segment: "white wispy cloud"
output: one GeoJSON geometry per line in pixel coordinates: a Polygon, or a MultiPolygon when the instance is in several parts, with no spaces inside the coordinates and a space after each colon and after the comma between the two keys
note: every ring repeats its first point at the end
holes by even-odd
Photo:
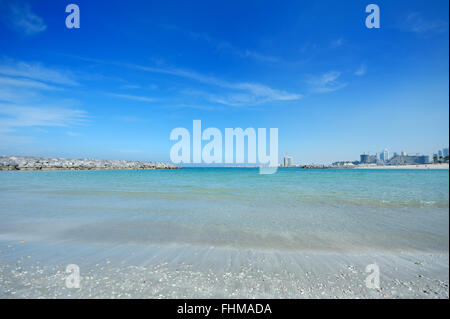
{"type": "Polygon", "coordinates": [[[75,137],[82,136],[82,134],[80,133],[75,132],[71,131],[67,131],[66,133],[68,136],[75,137]]]}
{"type": "Polygon", "coordinates": [[[246,91],[249,93],[233,93],[214,98],[215,102],[227,105],[234,106],[256,105],[276,101],[289,101],[298,100],[304,97],[300,94],[295,94],[291,93],[281,90],[276,90],[264,85],[259,84],[255,83],[237,83],[230,86],[231,87],[240,90],[246,91]]]}
{"type": "Polygon", "coordinates": [[[337,48],[342,46],[343,44],[344,46],[344,39],[342,38],[341,38],[331,41],[330,46],[332,48],[337,48]]]}
{"type": "Polygon", "coordinates": [[[46,67],[40,63],[29,63],[21,61],[17,61],[10,59],[3,59],[0,63],[0,74],[8,76],[26,78],[56,84],[74,86],[79,84],[75,79],[71,72],[59,70],[58,69],[46,67]]]}
{"type": "Polygon", "coordinates": [[[122,85],[121,88],[126,89],[140,89],[141,87],[140,85],[128,84],[124,84],[126,85],[122,85]]]}
{"type": "Polygon", "coordinates": [[[155,102],[156,100],[156,99],[144,96],[131,95],[125,94],[107,93],[108,96],[120,98],[125,99],[138,101],[145,102],[155,102]]]}
{"type": "Polygon", "coordinates": [[[37,81],[25,79],[19,79],[7,77],[4,77],[0,76],[0,85],[4,87],[11,87],[28,88],[44,90],[54,90],[58,88],[54,87],[53,87],[44,83],[37,81]]]}
{"type": "Polygon", "coordinates": [[[407,31],[413,32],[421,35],[448,32],[448,22],[438,19],[428,19],[424,18],[422,14],[418,12],[412,12],[407,15],[403,23],[403,29],[407,31]]]}
{"type": "Polygon", "coordinates": [[[51,69],[38,63],[28,63],[6,59],[0,60],[0,101],[21,104],[31,104],[39,100],[48,100],[48,92],[62,90],[68,85],[77,85],[79,84],[63,71],[51,69]]]}
{"type": "Polygon", "coordinates": [[[233,55],[238,56],[242,58],[250,58],[256,61],[263,62],[268,62],[273,63],[281,61],[278,57],[276,57],[260,53],[253,50],[241,49],[237,47],[230,43],[230,42],[212,37],[206,33],[195,32],[188,30],[183,29],[175,25],[161,25],[163,28],[181,33],[190,38],[195,40],[199,40],[207,42],[217,50],[220,51],[227,51],[233,55]]]}
{"type": "Polygon", "coordinates": [[[332,71],[312,78],[307,82],[311,85],[313,93],[328,93],[336,91],[341,89],[347,86],[347,83],[343,83],[338,81],[342,73],[337,71],[332,71]]]}
{"type": "Polygon", "coordinates": [[[68,89],[72,87],[80,85],[75,79],[70,71],[63,70],[47,67],[40,63],[32,63],[20,61],[16,61],[8,58],[4,58],[0,60],[0,101],[5,101],[18,104],[31,104],[39,100],[48,100],[50,91],[56,91],[68,89]]]}
{"type": "Polygon", "coordinates": [[[0,85],[0,102],[21,103],[25,103],[28,101],[32,101],[38,99],[39,95],[39,93],[32,89],[24,90],[19,87],[9,86],[2,85],[1,87],[0,85]]]}
{"type": "Polygon", "coordinates": [[[30,63],[14,61],[10,59],[0,61],[0,132],[7,132],[16,131],[21,128],[30,127],[52,127],[78,125],[87,121],[87,113],[73,106],[80,104],[72,99],[62,99],[53,93],[78,84],[68,73],[46,67],[39,63],[30,63]]]}
{"type": "Polygon", "coordinates": [[[4,5],[3,11],[3,16],[8,25],[12,26],[14,29],[23,33],[26,35],[31,35],[39,33],[47,29],[47,27],[42,18],[37,15],[32,11],[31,7],[28,3],[16,1],[8,4],[4,5]]]}
{"type": "Polygon", "coordinates": [[[150,67],[130,64],[126,64],[127,67],[149,72],[167,74],[179,77],[187,78],[193,80],[206,84],[211,85],[230,90],[234,90],[243,91],[240,93],[234,93],[219,97],[210,95],[210,100],[219,103],[233,106],[237,105],[252,104],[259,104],[276,101],[287,101],[298,100],[304,97],[300,94],[292,93],[282,90],[274,89],[262,84],[247,82],[231,82],[215,77],[206,75],[193,71],[175,68],[150,67]]]}
{"type": "Polygon", "coordinates": [[[277,90],[261,84],[253,83],[238,83],[233,85],[230,87],[243,90],[247,90],[256,96],[266,97],[272,100],[287,101],[301,99],[303,95],[290,93],[282,90],[277,90]]]}
{"type": "Polygon", "coordinates": [[[167,105],[164,107],[167,109],[193,109],[207,111],[213,111],[217,110],[217,108],[210,105],[190,104],[183,103],[179,104],[175,104],[167,105]]]}
{"type": "Polygon", "coordinates": [[[242,57],[249,57],[254,59],[255,60],[263,62],[268,62],[272,63],[279,62],[280,59],[276,57],[271,56],[262,54],[254,51],[248,50],[243,51],[237,50],[234,53],[242,57]]]}
{"type": "Polygon", "coordinates": [[[82,110],[58,107],[42,107],[4,104],[0,102],[0,132],[9,132],[21,127],[39,126],[56,127],[60,127],[74,125],[79,125],[85,122],[87,118],[87,113],[82,110]]]}
{"type": "Polygon", "coordinates": [[[354,73],[354,75],[361,76],[365,75],[367,71],[367,67],[366,64],[362,64],[354,73]]]}
{"type": "MultiPolygon", "coordinates": [[[[222,94],[203,93],[209,101],[232,106],[244,106],[247,104],[260,104],[277,101],[292,101],[302,99],[304,95],[297,93],[292,93],[285,90],[275,89],[263,84],[252,82],[235,82],[224,80],[215,76],[207,75],[195,71],[173,67],[161,66],[148,66],[122,62],[107,61],[103,60],[76,56],[71,57],[88,62],[117,66],[146,72],[169,75],[177,77],[189,79],[206,85],[226,89],[222,94]]],[[[132,99],[137,96],[129,96],[123,95],[120,97],[132,99]]]]}

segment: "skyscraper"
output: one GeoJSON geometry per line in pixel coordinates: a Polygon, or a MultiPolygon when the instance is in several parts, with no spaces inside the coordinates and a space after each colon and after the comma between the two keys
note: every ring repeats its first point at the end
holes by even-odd
{"type": "Polygon", "coordinates": [[[288,165],[289,167],[293,166],[293,157],[289,157],[288,160],[288,165]]]}
{"type": "Polygon", "coordinates": [[[387,162],[389,159],[389,153],[387,149],[384,149],[380,154],[380,158],[383,162],[387,162]]]}
{"type": "Polygon", "coordinates": [[[289,156],[285,156],[284,159],[284,167],[292,167],[293,165],[293,157],[289,156]]]}
{"type": "Polygon", "coordinates": [[[449,148],[444,148],[443,151],[443,156],[445,157],[449,156],[449,148]]]}

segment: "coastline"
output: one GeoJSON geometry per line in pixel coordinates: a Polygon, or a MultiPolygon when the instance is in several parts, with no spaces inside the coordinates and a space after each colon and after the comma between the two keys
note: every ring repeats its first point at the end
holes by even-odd
{"type": "Polygon", "coordinates": [[[378,165],[380,166],[374,165],[358,165],[354,167],[350,167],[353,169],[426,169],[424,170],[431,169],[444,169],[449,170],[449,163],[435,163],[431,164],[423,164],[401,165],[378,165]]]}

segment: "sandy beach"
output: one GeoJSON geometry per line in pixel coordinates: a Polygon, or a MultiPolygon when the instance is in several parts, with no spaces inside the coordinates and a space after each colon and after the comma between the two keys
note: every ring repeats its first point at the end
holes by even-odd
{"type": "Polygon", "coordinates": [[[435,163],[431,164],[426,164],[404,165],[358,165],[351,168],[358,169],[445,169],[449,170],[449,163],[439,163],[433,164],[435,163]]]}
{"type": "Polygon", "coordinates": [[[115,247],[91,247],[76,245],[38,245],[34,243],[1,240],[0,248],[0,280],[2,284],[0,298],[378,298],[449,298],[448,253],[371,253],[349,254],[311,252],[307,253],[271,252],[267,251],[205,248],[195,249],[184,246],[156,247],[119,246],[115,247]],[[65,281],[68,275],[65,270],[69,261],[80,266],[80,288],[66,288],[65,281]],[[367,265],[376,263],[380,270],[380,289],[367,288],[365,282],[368,275],[365,270],[367,265]],[[5,258],[14,262],[4,263],[5,258]]]}

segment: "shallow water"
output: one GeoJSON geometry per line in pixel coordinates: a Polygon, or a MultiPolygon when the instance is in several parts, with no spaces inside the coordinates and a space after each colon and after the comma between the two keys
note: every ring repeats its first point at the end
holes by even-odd
{"type": "Polygon", "coordinates": [[[98,171],[34,171],[0,172],[0,235],[4,238],[19,238],[50,243],[65,242],[108,245],[128,244],[148,246],[183,245],[194,247],[216,247],[278,251],[368,252],[375,251],[421,251],[448,252],[449,240],[449,170],[320,170],[280,169],[275,175],[260,175],[257,168],[186,168],[181,170],[98,171]]]}

